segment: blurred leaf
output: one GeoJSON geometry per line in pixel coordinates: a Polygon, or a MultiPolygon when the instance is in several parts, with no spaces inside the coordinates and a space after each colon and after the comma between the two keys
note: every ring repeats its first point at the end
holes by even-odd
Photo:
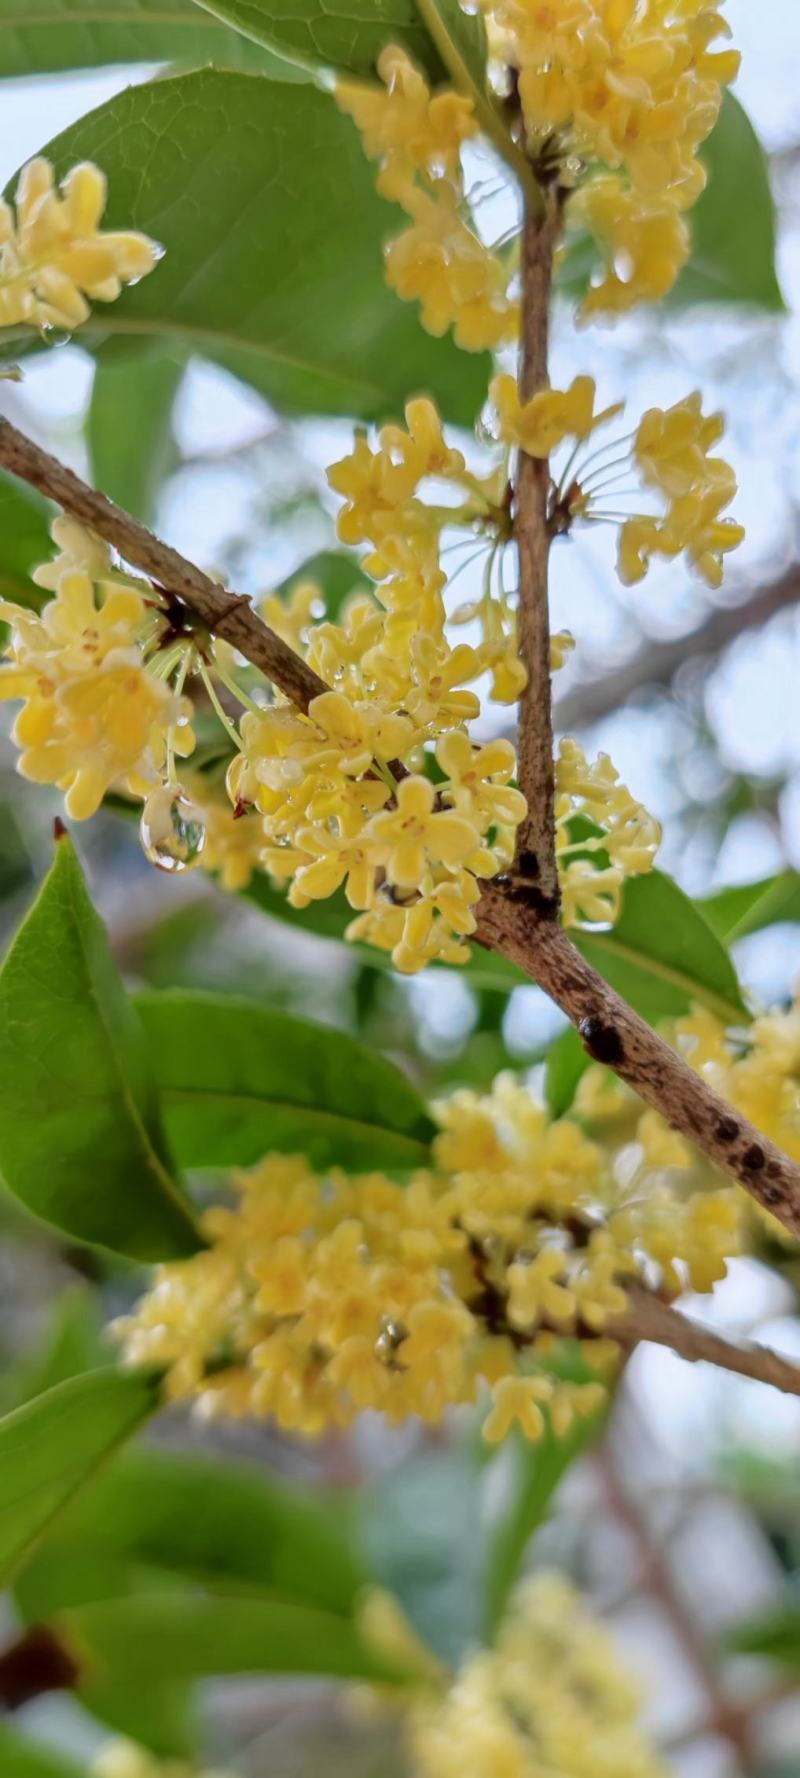
{"type": "Polygon", "coordinates": [[[146,1033],[170,1143],[181,1165],[203,1167],[253,1164],[270,1150],[305,1154],[318,1168],[338,1163],[352,1168],[407,1168],[427,1163],[435,1129],[418,1094],[399,1069],[349,1035],[235,996],[176,990],[139,996],[136,1003],[146,1033]]]}
{"type": "Polygon", "coordinates": [[[751,933],[780,923],[800,923],[800,874],[791,869],[755,883],[732,886],[701,899],[696,904],[707,923],[721,940],[729,945],[751,933]]]}
{"type": "Polygon", "coordinates": [[[775,212],[766,157],[748,116],[736,98],[726,93],[718,123],[700,153],[708,172],[708,186],[689,216],[693,252],[669,300],[671,306],[687,306],[702,302],[726,302],[754,305],[773,312],[784,312],[785,306],[776,273],[776,239],[775,212]]]}
{"type": "MultiPolygon", "coordinates": [[[[548,1515],[553,1498],[568,1468],[594,1441],[607,1415],[607,1407],[584,1419],[576,1419],[569,1433],[557,1437],[549,1422],[542,1438],[534,1444],[519,1436],[507,1442],[497,1461],[505,1465],[502,1505],[494,1527],[487,1537],[486,1604],[486,1635],[492,1639],[517,1579],[525,1552],[533,1536],[548,1515]]],[[[596,1381],[596,1376],[579,1356],[565,1351],[552,1368],[562,1377],[581,1383],[596,1381]]]]}
{"type": "MultiPolygon", "coordinates": [[[[448,71],[423,23],[415,0],[295,0],[290,8],[279,0],[199,0],[200,5],[254,41],[285,54],[309,69],[328,66],[374,79],[379,52],[388,44],[399,44],[425,72],[437,79],[448,79],[448,71]]],[[[456,0],[440,0],[437,9],[444,17],[466,60],[485,66],[485,36],[482,21],[461,13],[456,0]]]]}
{"type": "Polygon", "coordinates": [[[210,21],[190,0],[104,0],[101,7],[96,0],[34,0],[0,0],[0,77],[26,76],[113,64],[165,61],[188,66],[212,62],[226,67],[251,66],[269,73],[271,78],[296,81],[304,76],[292,63],[255,46],[242,37],[210,21]]]}
{"type": "Polygon", "coordinates": [[[368,1565],[382,1585],[397,1597],[418,1635],[444,1660],[456,1666],[467,1648],[480,1640],[485,1562],[479,1471],[468,1449],[427,1452],[384,1474],[363,1494],[359,1519],[361,1547],[368,1565]]]}
{"type": "Polygon", "coordinates": [[[185,372],[184,361],[166,353],[107,363],[102,359],[96,364],[87,428],[93,483],[98,489],[147,524],[153,521],[159,489],[179,461],[172,428],[172,416],[175,399],[185,372]]]}
{"type": "Polygon", "coordinates": [[[108,1350],[103,1338],[103,1327],[97,1295],[86,1286],[77,1285],[64,1291],[57,1302],[46,1338],[36,1353],[20,1362],[8,1380],[10,1385],[9,1404],[18,1405],[41,1394],[67,1379],[108,1364],[108,1350]]]}
{"type": "MultiPolygon", "coordinates": [[[[14,895],[33,878],[34,872],[32,859],[10,801],[1,800],[0,805],[0,901],[14,895]]],[[[0,624],[0,636],[3,629],[0,624]]]]}
{"type": "Polygon", "coordinates": [[[326,620],[338,622],[342,606],[352,593],[373,589],[373,583],[360,567],[357,557],[341,550],[322,550],[306,560],[285,579],[276,590],[279,597],[288,599],[295,587],[308,582],[317,583],[324,598],[326,620]]]}
{"type": "Polygon", "coordinates": [[[736,1628],[726,1639],[726,1646],[734,1652],[770,1658],[793,1669],[800,1669],[800,1600],[736,1628]]]}
{"type": "Polygon", "coordinates": [[[21,1407],[0,1421],[0,1579],[5,1578],[22,1562],[63,1509],[112,1454],[158,1406],[159,1388],[155,1380],[107,1369],[69,1380],[21,1407]]]}
{"type": "Polygon", "coordinates": [[[33,1212],[72,1236],[141,1260],[184,1256],[201,1245],[193,1215],[162,1159],[154,1091],[148,1074],[145,1037],[117,975],[102,922],[92,907],[71,841],[64,835],[57,843],[54,863],[37,899],[11,945],[0,974],[0,1169],[9,1188],[33,1212]]]}
{"type": "Polygon", "coordinates": [[[338,1615],[298,1603],[236,1595],[204,1597],[169,1592],[93,1603],[62,1614],[55,1622],[60,1634],[86,1661],[86,1681],[80,1694],[91,1709],[94,1690],[110,1672],[126,1673],[130,1689],[217,1676],[253,1673],[321,1674],[330,1676],[402,1682],[403,1674],[370,1650],[354,1625],[338,1615]]]}
{"type": "MultiPolygon", "coordinates": [[[[400,213],[378,196],[357,132],[327,93],[310,84],[290,88],[260,77],[208,70],[130,87],[68,129],[44,149],[60,176],[77,160],[90,159],[102,166],[110,184],[108,225],[139,228],[165,245],[166,255],[153,274],[110,306],[99,305],[81,331],[81,344],[91,351],[104,339],[130,351],[145,341],[205,355],[251,384],[280,410],[385,418],[421,387],[434,396],[448,419],[470,425],[484,398],[488,369],[487,355],[462,354],[449,340],[434,340],[422,329],[414,305],[401,302],[383,282],[381,242],[403,225],[400,213]]],[[[45,349],[32,331],[7,329],[5,338],[28,350],[45,349]]]]}
{"type": "Polygon", "coordinates": [[[545,1101],[552,1118],[559,1118],[567,1112],[572,1104],[579,1081],[590,1064],[590,1059],[575,1028],[569,1025],[551,1044],[547,1053],[545,1068],[545,1101]]]}
{"type": "Polygon", "coordinates": [[[176,1455],[148,1448],[125,1453],[74,1505],[59,1525],[58,1539],[50,1539],[19,1578],[17,1592],[27,1617],[41,1619],[68,1605],[110,1596],[123,1581],[126,1563],[161,1572],[161,1589],[177,1576],[212,1588],[238,1586],[249,1591],[268,1590],[283,1598],[322,1607],[347,1618],[366,1576],[353,1551],[346,1500],[319,1496],[293,1482],[282,1482],[261,1468],[219,1458],[176,1455]],[[87,1557],[90,1591],[77,1557],[87,1557]]]}
{"type": "Polygon", "coordinates": [[[4,1771],[7,1778],[86,1778],[86,1765],[29,1737],[0,1719],[0,1770],[4,1771]]]}
{"type": "Polygon", "coordinates": [[[45,594],[30,581],[32,569],[51,558],[52,550],[49,526],[56,509],[34,490],[0,471],[0,597],[39,610],[45,594]]]}
{"type": "Polygon", "coordinates": [[[145,1747],[160,1759],[190,1761],[193,1768],[199,1738],[192,1689],[187,1682],[171,1682],[149,1676],[146,1685],[133,1684],[124,1661],[94,1671],[80,1701],[105,1725],[115,1733],[145,1747]]]}
{"type": "Polygon", "coordinates": [[[657,870],[625,882],[621,916],[610,931],[573,930],[570,935],[580,952],[628,1002],[651,1022],[685,1013],[693,1002],[701,1003],[726,1023],[740,1024],[750,1018],[730,956],[694,904],[670,877],[657,870]]]}

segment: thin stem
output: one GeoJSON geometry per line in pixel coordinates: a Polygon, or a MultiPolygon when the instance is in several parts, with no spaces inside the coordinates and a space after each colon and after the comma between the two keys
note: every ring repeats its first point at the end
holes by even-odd
{"type": "MultiPolygon", "coordinates": [[[[519,653],[527,671],[527,682],[520,699],[519,728],[519,782],[529,807],[518,833],[517,871],[538,894],[540,910],[552,917],[557,915],[559,895],[554,836],[554,780],[548,584],[550,537],[548,514],[550,470],[548,461],[520,453],[517,483],[515,532],[519,558],[519,653]]],[[[524,402],[547,384],[549,324],[553,256],[559,230],[555,200],[551,198],[546,216],[528,214],[524,224],[522,263],[522,345],[519,388],[524,402]]]]}
{"type": "Polygon", "coordinates": [[[232,677],[222,670],[215,658],[214,667],[214,674],[216,678],[236,701],[246,710],[260,716],[264,714],[264,706],[256,703],[232,677]]]}
{"type": "Polygon", "coordinates": [[[514,140],[492,100],[475,79],[440,13],[435,0],[417,0],[420,15],[457,88],[472,100],[476,117],[483,133],[514,172],[522,188],[528,213],[543,218],[545,211],[544,196],[533,167],[524,152],[514,140]]]}
{"type": "Polygon", "coordinates": [[[242,751],[242,743],[241,738],[224,709],[219,699],[210,674],[203,660],[199,656],[198,665],[200,675],[213,708],[226,733],[238,751],[242,751]]]}
{"type": "MultiPolygon", "coordinates": [[[[175,784],[175,725],[171,725],[167,732],[166,765],[166,779],[169,784],[175,784]]],[[[182,694],[189,669],[192,652],[191,648],[184,648],[174,687],[174,693],[178,697],[182,694]]]]}

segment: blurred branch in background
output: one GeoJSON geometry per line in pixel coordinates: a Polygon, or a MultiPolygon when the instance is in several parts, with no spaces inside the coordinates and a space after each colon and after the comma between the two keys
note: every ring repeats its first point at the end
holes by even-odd
{"type": "Polygon", "coordinates": [[[555,703],[555,718],[558,729],[565,730],[589,726],[605,718],[631,700],[656,688],[670,688],[679,670],[690,662],[705,660],[710,665],[726,647],[750,630],[760,629],[778,614],[800,603],[800,563],[795,561],[779,578],[736,602],[712,609],[702,623],[694,629],[672,639],[649,641],[622,666],[591,680],[580,682],[555,703]]]}

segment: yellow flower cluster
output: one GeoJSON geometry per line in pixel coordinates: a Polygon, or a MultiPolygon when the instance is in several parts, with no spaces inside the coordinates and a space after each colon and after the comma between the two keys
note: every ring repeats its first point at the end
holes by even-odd
{"type": "Polygon", "coordinates": [[[77,820],[91,816],[113,784],[137,793],[159,782],[171,735],[176,750],[190,752],[194,739],[189,723],[192,706],[145,666],[145,646],[158,637],[158,599],[115,568],[108,548],[67,517],[55,519],[52,533],[61,553],[55,561],[34,572],[35,583],[53,594],[39,615],[26,608],[0,600],[0,619],[12,627],[7,660],[0,667],[0,699],[23,699],[23,708],[16,719],[13,734],[20,751],[19,770],[28,778],[64,789],[67,813],[77,820]]]}
{"type": "Polygon", "coordinates": [[[492,1646],[468,1657],[443,1698],[417,1703],[410,1717],[409,1734],[415,1778],[666,1778],[665,1769],[648,1743],[639,1724],[640,1697],[606,1631],[592,1616],[574,1588],[561,1575],[544,1572],[521,1584],[492,1646]]]}
{"type": "Polygon", "coordinates": [[[448,90],[432,96],[423,77],[402,49],[391,45],[381,52],[377,66],[384,87],[338,79],[335,90],[338,105],[356,121],[368,157],[380,161],[377,189],[404,209],[412,224],[386,248],[386,279],[402,298],[421,302],[423,326],[437,337],[453,327],[457,344],[468,350],[496,349],[514,339],[518,331],[518,305],[508,295],[509,274],[501,259],[490,251],[465,219],[465,198],[460,156],[461,144],[479,132],[471,100],[448,90]]]}
{"type": "Polygon", "coordinates": [[[626,521],[620,539],[619,572],[627,585],[644,577],[653,553],[673,559],[684,551],[690,564],[711,588],[722,585],[724,556],[744,540],[744,528],[729,517],[720,516],[737,493],[735,473],[724,460],[708,455],[722,435],[723,423],[720,414],[703,416],[700,394],[695,393],[666,411],[654,408],[645,413],[636,434],[632,454],[646,484],[654,489],[668,504],[664,516],[657,520],[643,516],[626,521]]]}
{"type": "Polygon", "coordinates": [[[497,1443],[516,1425],[533,1440],[545,1429],[544,1408],[558,1433],[604,1400],[600,1382],[561,1383],[547,1365],[555,1341],[574,1338],[594,1371],[613,1361],[616,1349],[603,1332],[626,1307],[625,1283],[645,1266],[671,1282],[676,1268],[701,1289],[725,1273],[725,1256],[737,1250],[735,1192],[724,1191],[674,1204],[672,1219],[652,1217],[646,1193],[614,1177],[602,1148],[585,1137],[574,1120],[551,1121],[530,1093],[510,1076],[501,1076],[487,1099],[462,1091],[440,1106],[434,1172],[417,1173],[405,1188],[379,1173],[350,1179],[337,1171],[321,1180],[303,1158],[271,1156],[249,1174],[236,1176],[237,1204],[208,1210],[203,1227],[210,1246],[189,1261],[159,1267],[152,1290],[117,1328],[128,1364],[165,1367],[169,1396],[197,1396],[206,1411],[272,1417],[286,1429],[309,1434],[348,1424],[363,1409],[376,1409],[395,1422],[413,1414],[435,1423],[451,1405],[490,1397],[484,1437],[497,1443]],[[723,1235],[710,1246],[708,1236],[717,1227],[723,1235]]]}
{"type": "Polygon", "coordinates": [[[137,281],[153,270],[160,252],[153,241],[135,231],[101,232],[100,225],[106,204],[106,182],[103,174],[91,162],[74,166],[57,189],[52,166],[42,157],[30,161],[20,174],[13,207],[0,199],[0,326],[29,325],[43,329],[74,329],[89,318],[89,301],[114,302],[124,285],[137,281]]]}
{"type": "Polygon", "coordinates": [[[568,737],[561,741],[555,769],[555,822],[563,923],[569,927],[585,922],[615,922],[620,912],[622,887],[626,878],[647,873],[653,867],[662,834],[658,823],[622,784],[610,758],[603,754],[591,765],[576,741],[568,737]]]}
{"type": "MultiPolygon", "coordinates": [[[[0,667],[0,696],[24,701],[13,730],[23,775],[61,787],[70,817],[87,818],[112,788],[144,801],[140,834],[148,858],[169,872],[202,863],[234,891],[247,886],[255,870],[267,871],[299,908],[342,889],[355,915],[347,934],[390,951],[396,968],[409,974],[431,962],[466,963],[482,882],[510,866],[526,801],[514,783],[516,754],[508,740],[472,741],[468,726],[481,707],[471,683],[488,674],[500,699],[516,698],[526,676],[517,654],[515,595],[491,587],[492,563],[511,535],[505,463],[479,478],[446,440],[434,405],[422,398],[407,403],[405,426],[384,426],[374,449],[360,432],[351,453],[328,471],[332,487],[344,498],[337,527],[344,543],[360,546],[376,590],[352,594],[336,622],[326,621],[319,588],[300,583],[287,603],[268,597],[263,613],[330,687],[302,714],[262,683],[245,690],[236,653],[198,630],[183,607],[121,569],[104,543],[69,518],[54,521],[57,558],[34,572],[34,581],[51,596],[40,613],[3,602],[0,614],[12,627],[6,660],[0,667]],[[455,526],[485,539],[488,570],[481,600],[454,613],[457,623],[476,617],[481,634],[473,644],[448,640],[440,533],[455,526]],[[184,688],[199,678],[224,731],[217,775],[206,767],[176,777],[175,763],[194,751],[193,706],[184,688]],[[420,492],[438,480],[449,498],[439,506],[420,492]],[[237,723],[229,713],[231,699],[244,712],[237,723]],[[220,779],[227,758],[227,801],[220,779]]],[[[613,918],[623,877],[649,868],[657,845],[657,827],[619,783],[608,760],[589,767],[574,743],[564,743],[558,765],[558,834],[567,920],[613,918]],[[578,815],[594,823],[591,832],[574,828],[578,815]]],[[[553,668],[564,660],[572,639],[566,633],[553,638],[553,668]]]]}
{"type": "Polygon", "coordinates": [[[689,237],[684,216],[702,191],[706,175],[696,153],[717,121],[723,87],[737,76],[740,55],[731,49],[716,50],[711,47],[728,29],[718,7],[708,0],[482,0],[482,7],[499,32],[501,55],[515,70],[528,140],[534,153],[563,164],[567,183],[574,183],[586,163],[595,170],[568,205],[568,220],[591,229],[607,262],[604,278],[588,292],[583,315],[619,312],[640,301],[657,299],[670,289],[689,252],[689,237]]]}
{"type": "Polygon", "coordinates": [[[497,413],[499,434],[505,442],[539,458],[547,458],[567,438],[575,444],[560,483],[553,483],[550,518],[554,530],[568,530],[577,518],[592,521],[605,519],[620,526],[617,570],[624,585],[642,581],[655,554],[671,560],[683,554],[702,579],[714,589],[723,583],[724,556],[743,542],[744,527],[722,514],[737,492],[736,474],[724,460],[709,454],[722,435],[723,422],[720,414],[704,415],[697,391],[667,410],[654,408],[646,412],[632,438],[591,453],[583,470],[578,460],[581,447],[597,429],[624,410],[621,403],[595,413],[595,380],[578,375],[568,390],[544,389],[523,403],[514,377],[499,374],[489,390],[497,413]],[[633,514],[612,510],[629,496],[623,484],[634,468],[660,501],[662,512],[633,514]]]}
{"type": "Polygon", "coordinates": [[[128,1740],[116,1740],[102,1748],[90,1768],[93,1778],[231,1778],[230,1774],[216,1768],[212,1770],[179,1760],[161,1760],[146,1749],[128,1740]]]}
{"type": "Polygon", "coordinates": [[[391,952],[396,968],[411,973],[432,960],[463,963],[470,955],[464,941],[475,930],[480,881],[508,866],[526,801],[511,782],[516,766],[514,748],[504,740],[475,745],[465,728],[481,707],[469,686],[490,664],[487,653],[462,643],[452,649],[446,636],[439,532],[451,522],[472,527],[506,521],[497,504],[498,476],[482,481],[468,473],[463,454],[447,445],[433,403],[420,398],[407,404],[406,427],[385,426],[374,451],[363,433],[358,435],[352,453],[329,470],[330,485],[345,498],[337,527],[343,542],[369,546],[362,565],[376,578],[376,596],[358,594],[347,604],[340,623],[310,623],[310,589],[299,589],[288,622],[309,663],[333,689],[313,700],[306,716],[282,704],[247,712],[241,720],[241,750],[227,775],[231,799],[237,807],[253,805],[263,816],[262,865],[280,882],[291,881],[290,899],[297,907],[330,895],[341,886],[358,917],[348,931],[391,952]],[[434,506],[419,498],[419,485],[433,476],[459,492],[460,505],[434,506]],[[436,784],[426,773],[426,760],[436,769],[436,784]]]}

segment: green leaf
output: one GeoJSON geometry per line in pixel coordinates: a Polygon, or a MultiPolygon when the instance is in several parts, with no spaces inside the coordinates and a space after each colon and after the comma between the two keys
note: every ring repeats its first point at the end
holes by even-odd
{"type": "Polygon", "coordinates": [[[58,1540],[49,1540],[18,1579],[17,1594],[28,1619],[42,1619],[67,1606],[109,1597],[118,1586],[122,1591],[126,1566],[141,1565],[160,1577],[162,1587],[178,1577],[205,1587],[265,1591],[349,1617],[366,1575],[353,1551],[346,1507],[247,1464],[140,1449],[126,1453],[82,1496],[60,1524],[58,1540]]]}
{"type": "MultiPolygon", "coordinates": [[[[400,45],[433,79],[447,79],[448,72],[422,20],[421,9],[413,0],[294,0],[290,7],[277,0],[198,0],[203,7],[254,42],[283,53],[305,68],[331,67],[361,76],[374,76],[377,61],[383,47],[390,43],[400,45]]],[[[466,59],[485,61],[485,34],[482,21],[461,12],[456,0],[440,0],[440,10],[446,11],[450,27],[466,59]]]]}
{"type": "Polygon", "coordinates": [[[148,1073],[145,1037],[116,972],[102,923],[91,904],[72,843],[62,836],[50,874],[12,944],[0,973],[0,1171],[10,1190],[34,1213],[71,1236],[141,1260],[185,1256],[201,1244],[192,1210],[171,1177],[163,1156],[154,1091],[148,1073]]]}
{"type": "Polygon", "coordinates": [[[174,404],[185,370],[184,361],[165,352],[154,355],[106,362],[101,356],[96,366],[87,424],[87,433],[93,483],[98,489],[146,523],[152,522],[161,485],[179,462],[171,424],[174,404]]]}
{"type": "MultiPolygon", "coordinates": [[[[606,1407],[585,1419],[577,1419],[566,1435],[556,1435],[549,1423],[543,1437],[534,1445],[519,1436],[509,1441],[496,1461],[503,1464],[502,1509],[487,1539],[486,1576],[486,1635],[491,1639],[504,1612],[509,1596],[518,1577],[523,1557],[533,1535],[547,1517],[554,1496],[567,1470],[595,1439],[607,1413],[606,1407]]],[[[553,1367],[561,1376],[580,1383],[595,1381],[596,1377],[580,1357],[566,1355],[553,1367]]]]}
{"type": "Polygon", "coordinates": [[[34,568],[50,558],[52,551],[49,526],[56,509],[34,490],[28,488],[16,479],[0,472],[0,597],[37,610],[41,607],[44,595],[31,581],[30,576],[34,568]]]}
{"type": "Polygon", "coordinates": [[[729,887],[702,899],[696,903],[708,925],[725,944],[730,945],[752,933],[773,925],[785,923],[800,923],[800,874],[791,869],[754,883],[729,887]]]}
{"type": "Polygon", "coordinates": [[[785,306],[775,270],[776,246],[775,209],[771,191],[766,157],[749,118],[740,103],[730,93],[725,96],[718,123],[701,153],[709,175],[707,188],[690,214],[692,254],[669,299],[670,305],[683,307],[702,302],[749,304],[773,312],[784,312],[785,306]]]}
{"type": "Polygon", "coordinates": [[[21,1564],[74,1496],[158,1405],[158,1384],[152,1379],[105,1369],[66,1381],[0,1420],[0,1580],[6,1579],[21,1564]]]}
{"type": "Polygon", "coordinates": [[[108,1364],[108,1350],[102,1336],[102,1323],[97,1295],[86,1285],[77,1285],[64,1291],[58,1301],[44,1342],[32,1357],[22,1360],[8,1377],[9,1390],[3,1389],[4,1400],[15,1406],[34,1398],[67,1379],[108,1364]]]}
{"type": "Polygon", "coordinates": [[[86,1767],[68,1756],[28,1737],[4,1721],[0,1721],[0,1769],[6,1773],[8,1778],[86,1778],[86,1767]]]}
{"type": "Polygon", "coordinates": [[[180,1164],[189,1167],[249,1166],[271,1150],[305,1154],[317,1168],[336,1164],[354,1168],[407,1168],[428,1164],[434,1127],[417,1092],[398,1069],[349,1035],[232,995],[174,990],[140,995],[136,1003],[148,1043],[170,1145],[180,1164]]]}
{"type": "Polygon", "coordinates": [[[86,1690],[81,1700],[100,1721],[118,1735],[146,1748],[161,1760],[186,1762],[193,1771],[200,1735],[192,1689],[186,1682],[174,1683],[155,1678],[149,1679],[146,1686],[132,1686],[124,1663],[120,1666],[110,1664],[100,1672],[94,1671],[91,1677],[90,1698],[86,1690]]]}
{"type": "Polygon", "coordinates": [[[205,1597],[170,1592],[156,1595],[144,1594],[121,1600],[99,1601],[63,1614],[54,1622],[67,1643],[85,1663],[86,1679],[80,1695],[91,1709],[94,1688],[111,1672],[127,1673],[130,1690],[155,1682],[168,1683],[234,1674],[277,1673],[308,1674],[402,1682],[404,1674],[371,1650],[354,1625],[339,1615],[294,1602],[237,1595],[205,1597]]]}
{"type": "Polygon", "coordinates": [[[579,1081],[590,1064],[590,1058],[573,1026],[568,1026],[555,1040],[548,1050],[545,1067],[545,1100],[551,1116],[557,1119],[564,1115],[572,1105],[579,1081]]]}
{"type": "Polygon", "coordinates": [[[357,557],[343,550],[323,550],[310,557],[282,581],[276,590],[279,597],[287,600],[297,586],[309,582],[317,584],[324,599],[326,620],[337,622],[343,606],[351,594],[366,591],[374,591],[373,583],[360,567],[357,557]]]}
{"type": "Polygon", "coordinates": [[[0,0],[0,77],[28,76],[105,65],[165,61],[185,66],[212,63],[227,67],[254,66],[269,72],[272,79],[295,81],[304,76],[292,63],[254,47],[243,38],[209,20],[190,0],[101,0],[15,0],[0,0]]]}
{"type": "Polygon", "coordinates": [[[652,1023],[685,1013],[694,1001],[705,1006],[726,1023],[740,1024],[750,1018],[731,958],[692,902],[666,874],[654,871],[625,883],[621,916],[610,931],[573,930],[570,935],[580,952],[624,999],[652,1023]]]}
{"type": "MultiPolygon", "coordinates": [[[[281,410],[381,418],[398,411],[408,396],[425,388],[451,421],[471,424],[484,398],[488,371],[487,355],[464,355],[448,340],[433,340],[420,326],[415,305],[400,302],[383,281],[381,243],[404,226],[400,211],[377,196],[357,132],[328,94],[310,85],[290,88],[252,76],[208,70],[131,87],[66,131],[44,149],[61,177],[76,160],[91,159],[103,167],[109,182],[108,226],[136,227],[163,243],[167,254],[152,275],[110,305],[97,304],[79,339],[91,351],[104,339],[130,350],[147,342],[209,357],[255,387],[281,410]]],[[[42,349],[37,335],[9,328],[5,336],[28,350],[42,349]]]]}
{"type": "Polygon", "coordinates": [[[737,1628],[726,1639],[726,1646],[734,1652],[770,1658],[795,1670],[800,1670],[800,1604],[789,1604],[784,1607],[737,1628]]]}

